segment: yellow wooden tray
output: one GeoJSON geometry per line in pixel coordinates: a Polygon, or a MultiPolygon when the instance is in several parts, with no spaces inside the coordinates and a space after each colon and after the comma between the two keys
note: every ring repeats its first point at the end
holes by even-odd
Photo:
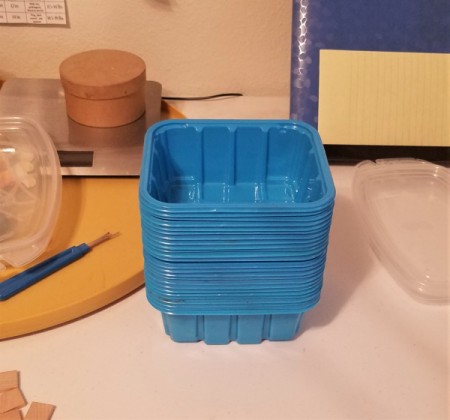
{"type": "MultiPolygon", "coordinates": [[[[0,302],[0,339],[6,339],[54,327],[91,313],[122,298],[141,287],[144,283],[138,192],[139,179],[135,178],[64,178],[63,182],[61,210],[54,234],[47,250],[33,265],[71,246],[91,241],[106,232],[120,232],[120,235],[99,245],[80,260],[68,266],[8,300],[0,302]]],[[[163,102],[163,118],[183,118],[183,115],[163,102]]],[[[0,282],[22,270],[10,268],[0,273],[0,282]]]]}
{"type": "MultiPolygon", "coordinates": [[[[71,246],[90,241],[108,231],[119,231],[120,235],[96,247],[83,258],[6,301],[0,302],[0,338],[2,339],[28,333],[58,325],[89,313],[126,295],[142,285],[144,280],[138,204],[138,179],[112,178],[64,178],[63,183],[63,192],[61,212],[53,237],[47,250],[36,263],[71,246]]],[[[0,281],[4,280],[19,271],[12,268],[0,273],[0,281]]]]}

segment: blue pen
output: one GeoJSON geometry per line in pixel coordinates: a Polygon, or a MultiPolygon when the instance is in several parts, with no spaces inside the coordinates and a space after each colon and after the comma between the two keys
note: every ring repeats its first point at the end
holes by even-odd
{"type": "Polygon", "coordinates": [[[0,283],[0,301],[6,300],[64,267],[78,260],[91,251],[92,248],[101,243],[118,235],[109,233],[105,234],[89,243],[83,243],[77,246],[71,247],[47,259],[24,271],[0,283]]]}

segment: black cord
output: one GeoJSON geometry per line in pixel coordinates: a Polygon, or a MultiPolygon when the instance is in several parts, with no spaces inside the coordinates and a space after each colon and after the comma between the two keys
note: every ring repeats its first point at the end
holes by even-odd
{"type": "Polygon", "coordinates": [[[183,100],[188,101],[205,100],[214,99],[224,97],[236,97],[243,96],[243,94],[241,93],[221,93],[219,94],[211,95],[207,96],[195,97],[179,97],[163,96],[162,99],[165,100],[183,100]]]}

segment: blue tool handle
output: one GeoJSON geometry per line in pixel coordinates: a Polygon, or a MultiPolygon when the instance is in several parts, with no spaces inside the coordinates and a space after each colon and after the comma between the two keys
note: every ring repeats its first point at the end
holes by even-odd
{"type": "Polygon", "coordinates": [[[83,244],[69,248],[14,276],[0,283],[0,301],[8,299],[18,293],[57,271],[82,257],[92,249],[87,244],[83,243],[83,244]]]}

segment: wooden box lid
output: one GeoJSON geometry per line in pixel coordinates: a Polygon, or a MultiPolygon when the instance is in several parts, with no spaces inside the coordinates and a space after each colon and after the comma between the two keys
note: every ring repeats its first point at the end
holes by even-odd
{"type": "Polygon", "coordinates": [[[141,89],[146,79],[146,66],[144,61],[139,57],[134,54],[123,51],[108,49],[100,49],[83,52],[73,55],[62,62],[60,66],[60,72],[61,82],[67,94],[86,99],[113,99],[127,96],[141,89]]]}

